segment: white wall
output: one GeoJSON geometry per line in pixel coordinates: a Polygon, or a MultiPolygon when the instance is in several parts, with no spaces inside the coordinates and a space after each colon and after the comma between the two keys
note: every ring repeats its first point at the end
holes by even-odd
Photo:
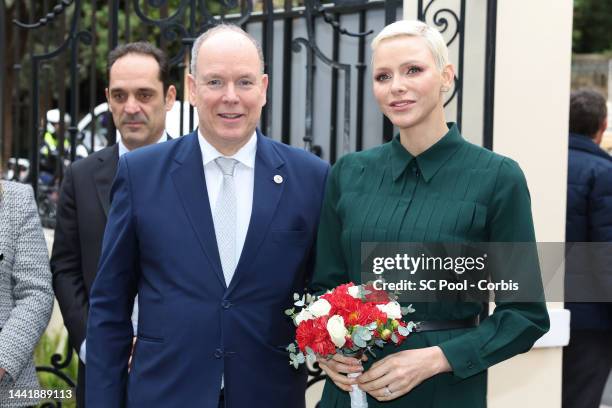
{"type": "MultiPolygon", "coordinates": [[[[541,242],[564,242],[567,168],[567,144],[571,57],[572,0],[499,0],[497,18],[496,70],[494,120],[494,151],[514,158],[525,172],[532,198],[532,207],[537,238],[541,242]]],[[[521,408],[561,407],[561,365],[562,351],[560,347],[533,350],[494,367],[489,372],[489,407],[494,408],[516,407],[520,402],[521,408]]],[[[558,304],[549,304],[549,308],[562,307],[558,304]]]]}

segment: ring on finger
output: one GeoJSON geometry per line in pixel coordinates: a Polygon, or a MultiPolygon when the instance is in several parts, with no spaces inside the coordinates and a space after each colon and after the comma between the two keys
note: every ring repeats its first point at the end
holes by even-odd
{"type": "Polygon", "coordinates": [[[391,396],[393,393],[390,389],[388,385],[387,386],[386,384],[385,389],[386,396],[391,396]]]}

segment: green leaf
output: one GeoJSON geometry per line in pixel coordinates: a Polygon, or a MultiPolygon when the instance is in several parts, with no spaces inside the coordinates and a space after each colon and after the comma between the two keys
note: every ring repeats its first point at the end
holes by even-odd
{"type": "Polygon", "coordinates": [[[286,350],[291,353],[296,353],[296,345],[293,343],[292,343],[287,346],[286,350]]]}
{"type": "Polygon", "coordinates": [[[298,293],[294,293],[293,298],[294,301],[296,301],[300,299],[300,297],[298,293]]]}
{"type": "Polygon", "coordinates": [[[411,333],[411,329],[410,329],[407,327],[402,326],[398,326],[397,330],[399,334],[403,336],[407,336],[411,333]]]}
{"type": "Polygon", "coordinates": [[[290,316],[292,316],[295,312],[295,308],[293,308],[285,310],[285,315],[290,316]]]}
{"type": "MultiPolygon", "coordinates": [[[[297,354],[296,359],[297,360],[299,364],[303,364],[305,361],[305,357],[303,353],[301,352],[297,354]]],[[[313,355],[314,357],[314,354],[313,355]]]]}
{"type": "Polygon", "coordinates": [[[399,340],[396,334],[394,332],[391,336],[391,341],[392,339],[393,343],[397,344],[399,341],[399,340]]]}

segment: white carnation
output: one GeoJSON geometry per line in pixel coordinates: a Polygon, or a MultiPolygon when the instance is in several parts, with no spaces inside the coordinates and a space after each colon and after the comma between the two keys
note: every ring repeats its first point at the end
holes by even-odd
{"type": "Polygon", "coordinates": [[[305,321],[309,320],[314,319],[314,317],[308,310],[304,308],[300,312],[295,318],[295,324],[298,325],[302,322],[305,321]]]}
{"type": "Polygon", "coordinates": [[[399,303],[395,301],[392,301],[384,305],[377,305],[378,308],[387,315],[388,318],[393,319],[401,319],[402,315],[401,311],[401,307],[399,303]]]}
{"type": "Polygon", "coordinates": [[[326,327],[331,339],[335,346],[339,348],[344,346],[348,332],[344,324],[343,316],[335,315],[328,319],[326,327]]]}
{"type": "Polygon", "coordinates": [[[308,311],[315,317],[319,317],[327,315],[331,309],[331,305],[327,300],[323,299],[318,299],[318,300],[308,307],[308,311]]]}
{"type": "Polygon", "coordinates": [[[348,287],[348,294],[354,298],[359,298],[359,294],[360,290],[359,286],[350,286],[352,287],[348,287]]]}

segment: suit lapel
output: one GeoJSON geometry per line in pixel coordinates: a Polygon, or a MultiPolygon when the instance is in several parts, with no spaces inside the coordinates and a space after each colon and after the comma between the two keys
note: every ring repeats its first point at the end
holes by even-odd
{"type": "Polygon", "coordinates": [[[112,183],[116,174],[118,158],[118,146],[117,144],[104,150],[98,157],[99,165],[93,176],[99,200],[103,209],[105,217],[108,217],[108,213],[110,205],[110,195],[112,183]]]}
{"type": "Polygon", "coordinates": [[[178,150],[175,160],[177,166],[171,172],[171,176],[178,193],[179,198],[204,252],[209,259],[216,275],[225,288],[225,282],[221,267],[216,240],[213,221],[208,197],[203,165],[201,150],[199,145],[197,132],[193,132],[180,141],[181,145],[178,150]]]}
{"type": "Polygon", "coordinates": [[[284,162],[275,150],[271,142],[264,135],[257,131],[258,138],[254,174],[253,206],[249,226],[240,259],[229,287],[230,291],[234,289],[245,271],[254,260],[265,237],[275,213],[284,189],[284,182],[278,183],[274,181],[275,176],[280,176],[285,180],[286,176],[282,168],[284,162]]]}

